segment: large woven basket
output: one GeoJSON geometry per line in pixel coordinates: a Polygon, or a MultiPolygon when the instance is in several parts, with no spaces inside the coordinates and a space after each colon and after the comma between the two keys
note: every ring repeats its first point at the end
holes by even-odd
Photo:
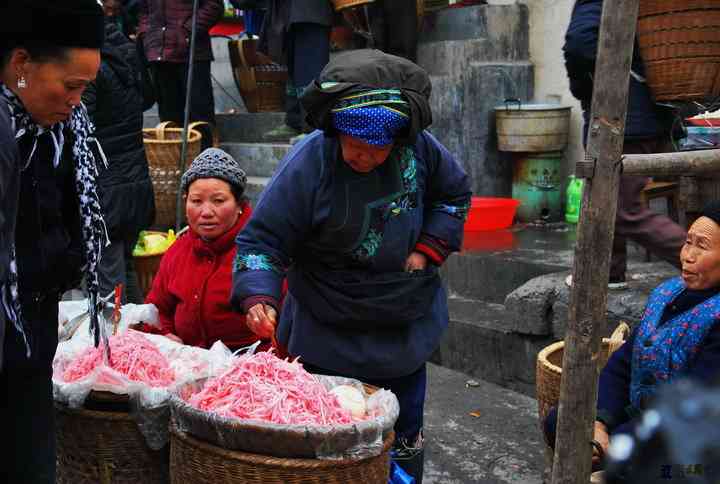
{"type": "Polygon", "coordinates": [[[378,456],[362,460],[332,460],[281,458],[228,450],[199,440],[171,426],[170,476],[173,484],[257,483],[270,484],[349,484],[353,483],[368,484],[387,484],[390,466],[390,451],[394,438],[394,433],[390,433],[385,439],[382,453],[378,456]]]}
{"type": "MultiPolygon", "coordinates": [[[[544,421],[550,409],[558,404],[560,392],[564,346],[564,341],[559,341],[548,346],[539,352],[537,359],[536,374],[536,393],[540,423],[544,421]]],[[[609,338],[603,338],[598,357],[598,371],[605,367],[610,356],[623,344],[629,333],[629,326],[622,321],[609,338]]]]}
{"type": "Polygon", "coordinates": [[[64,484],[164,484],[169,482],[169,450],[167,446],[159,451],[152,451],[147,445],[135,422],[127,412],[116,412],[81,409],[71,409],[56,402],[57,483],[64,484]]]}
{"type": "Polygon", "coordinates": [[[335,11],[340,11],[347,8],[357,7],[369,4],[374,2],[376,0],[331,0],[334,7],[335,11]]]}
{"type": "Polygon", "coordinates": [[[645,64],[648,83],[654,96],[657,101],[674,101],[683,102],[711,100],[720,96],[720,0],[640,0],[637,35],[641,55],[645,64]]]}
{"type": "Polygon", "coordinates": [[[155,128],[147,128],[143,129],[144,144],[154,191],[156,212],[155,225],[164,228],[174,227],[176,222],[177,194],[181,175],[201,150],[201,133],[194,128],[208,123],[198,122],[189,124],[187,152],[184,163],[179,167],[182,142],[182,128],[177,128],[173,122],[162,122],[155,128]]]}
{"type": "Polygon", "coordinates": [[[138,278],[138,282],[143,294],[143,298],[147,297],[152,287],[153,282],[159,268],[162,257],[164,253],[158,254],[134,256],[135,269],[138,278]]]}
{"type": "Polygon", "coordinates": [[[252,113],[265,112],[281,112],[285,111],[286,84],[288,79],[288,68],[274,62],[268,57],[256,51],[258,39],[250,38],[229,41],[228,46],[234,79],[248,111],[252,113]]]}

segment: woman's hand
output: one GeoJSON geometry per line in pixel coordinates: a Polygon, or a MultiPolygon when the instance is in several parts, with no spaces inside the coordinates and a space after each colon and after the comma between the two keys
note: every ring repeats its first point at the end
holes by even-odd
{"type": "MultiPolygon", "coordinates": [[[[594,426],[594,434],[593,439],[599,443],[603,450],[603,455],[607,453],[609,446],[609,433],[607,428],[605,424],[599,421],[595,421],[594,426]]],[[[593,449],[593,454],[592,458],[593,464],[600,464],[603,456],[600,455],[594,447],[593,449]]]]}
{"type": "Polygon", "coordinates": [[[182,339],[176,335],[171,333],[168,333],[164,335],[164,336],[172,341],[176,342],[180,344],[184,344],[182,339]]]}
{"type": "Polygon", "coordinates": [[[420,271],[424,270],[427,266],[427,258],[424,254],[417,252],[412,252],[409,256],[406,261],[405,267],[405,271],[410,272],[416,271],[420,271]]]}
{"type": "Polygon", "coordinates": [[[246,322],[251,331],[261,338],[266,339],[273,337],[277,323],[277,312],[272,306],[265,304],[256,304],[247,312],[246,322]]]}

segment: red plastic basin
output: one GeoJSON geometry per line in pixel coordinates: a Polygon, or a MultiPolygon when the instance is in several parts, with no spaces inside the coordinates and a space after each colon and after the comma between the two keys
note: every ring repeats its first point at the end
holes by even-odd
{"type": "Polygon", "coordinates": [[[518,206],[520,205],[520,200],[509,198],[479,197],[472,197],[471,207],[464,228],[465,231],[483,231],[504,229],[511,226],[518,206]]]}

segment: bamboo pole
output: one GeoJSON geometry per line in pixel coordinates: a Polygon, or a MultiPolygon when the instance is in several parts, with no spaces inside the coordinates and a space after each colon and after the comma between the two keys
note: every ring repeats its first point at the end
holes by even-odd
{"type": "Polygon", "coordinates": [[[627,155],[623,156],[623,173],[635,175],[662,176],[669,176],[720,175],[720,149],[704,150],[669,153],[653,154],[627,155]]]}
{"type": "Polygon", "coordinates": [[[552,484],[582,484],[590,481],[593,429],[596,413],[598,374],[597,359],[600,348],[600,321],[604,321],[606,314],[609,267],[617,203],[631,64],[638,10],[639,0],[604,0],[597,53],[591,118],[588,136],[587,159],[590,165],[584,193],[573,267],[573,285],[571,291],[568,326],[566,335],[553,470],[552,484]]]}

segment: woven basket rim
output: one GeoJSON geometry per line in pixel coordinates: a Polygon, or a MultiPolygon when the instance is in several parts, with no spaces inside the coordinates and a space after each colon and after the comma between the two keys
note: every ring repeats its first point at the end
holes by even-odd
{"type": "Polygon", "coordinates": [[[388,452],[393,444],[395,437],[394,431],[390,431],[384,440],[382,451],[379,456],[373,456],[363,459],[323,459],[289,458],[262,455],[242,451],[226,449],[203,441],[187,433],[181,431],[174,425],[170,425],[171,440],[177,438],[194,447],[199,448],[208,453],[212,453],[235,460],[242,460],[260,466],[269,466],[273,467],[327,469],[343,467],[353,467],[369,459],[376,458],[388,452]]]}
{"type": "MultiPolygon", "coordinates": [[[[562,340],[551,344],[542,349],[538,354],[537,360],[539,365],[543,366],[544,368],[553,372],[559,375],[562,374],[562,368],[550,362],[549,359],[550,354],[554,353],[560,349],[564,348],[565,342],[562,340]]],[[[611,338],[602,338],[601,344],[609,344],[612,342],[611,338]]]]}
{"type": "Polygon", "coordinates": [[[60,402],[55,401],[55,408],[59,411],[69,414],[76,415],[81,415],[88,418],[100,420],[127,421],[135,422],[128,412],[116,411],[109,411],[91,410],[83,408],[72,408],[60,402]]]}
{"type": "MultiPolygon", "coordinates": [[[[173,140],[163,139],[143,138],[143,142],[149,144],[177,144],[183,141],[180,139],[171,139],[173,140]]],[[[196,142],[200,141],[202,136],[200,132],[194,129],[189,130],[188,142],[196,142]]],[[[183,129],[181,128],[165,128],[165,131],[171,132],[182,133],[183,129]]],[[[143,128],[143,133],[153,133],[157,132],[157,128],[143,128]]]]}

